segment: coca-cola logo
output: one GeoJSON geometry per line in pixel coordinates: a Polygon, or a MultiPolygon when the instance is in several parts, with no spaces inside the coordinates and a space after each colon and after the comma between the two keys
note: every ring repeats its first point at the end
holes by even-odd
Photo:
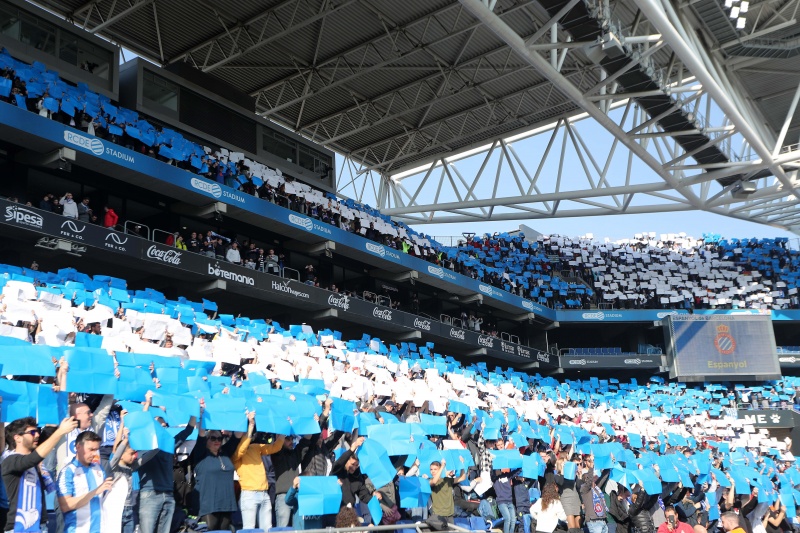
{"type": "Polygon", "coordinates": [[[484,335],[480,335],[478,339],[478,344],[485,347],[492,348],[494,347],[494,338],[484,335]]]}
{"type": "Polygon", "coordinates": [[[372,313],[374,317],[387,321],[392,321],[392,311],[388,309],[382,309],[379,307],[375,307],[372,313]]]}
{"type": "Polygon", "coordinates": [[[450,337],[461,340],[465,340],[465,331],[460,329],[455,328],[451,328],[450,333],[450,337]]]}
{"type": "Polygon", "coordinates": [[[334,307],[340,308],[345,311],[348,311],[350,306],[349,297],[345,295],[338,296],[334,295],[330,295],[328,299],[328,304],[334,307]]]}
{"type": "Polygon", "coordinates": [[[537,360],[544,363],[550,363],[550,356],[548,353],[544,352],[538,352],[537,355],[537,360]]]}
{"type": "Polygon", "coordinates": [[[152,245],[147,249],[147,258],[152,259],[177,266],[181,264],[181,259],[183,252],[171,249],[164,250],[152,245]]]}
{"type": "Polygon", "coordinates": [[[424,330],[429,331],[431,330],[431,321],[429,320],[424,320],[417,318],[414,321],[414,326],[415,328],[424,330]]]}

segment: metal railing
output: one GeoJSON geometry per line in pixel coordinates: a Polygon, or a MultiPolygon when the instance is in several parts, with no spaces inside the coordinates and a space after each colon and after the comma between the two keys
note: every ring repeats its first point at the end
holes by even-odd
{"type": "MultiPolygon", "coordinates": [[[[335,528],[313,529],[302,530],[303,533],[358,533],[368,531],[375,531],[379,532],[390,531],[396,531],[408,529],[414,530],[418,533],[425,531],[430,531],[429,526],[423,521],[418,521],[413,523],[399,523],[391,525],[366,526],[362,526],[347,528],[335,528]]],[[[462,532],[469,532],[470,530],[448,523],[450,530],[462,532]]]]}
{"type": "Polygon", "coordinates": [[[439,321],[443,323],[448,325],[452,325],[453,319],[448,315],[444,314],[440,314],[439,321]]]}
{"type": "Polygon", "coordinates": [[[372,302],[373,303],[377,303],[378,299],[378,295],[370,291],[365,290],[362,294],[362,298],[366,301],[372,302]]]}
{"type": "Polygon", "coordinates": [[[142,236],[148,240],[154,240],[151,237],[151,231],[149,227],[145,224],[130,220],[126,220],[123,226],[124,233],[129,234],[138,235],[142,236]],[[138,231],[129,230],[129,224],[133,227],[137,227],[146,229],[146,236],[141,235],[138,231]]]}
{"type": "Polygon", "coordinates": [[[281,270],[280,275],[285,278],[294,279],[298,281],[300,281],[301,277],[300,278],[300,273],[298,270],[288,267],[283,266],[281,270]],[[292,272],[296,274],[296,277],[291,277],[287,275],[287,272],[292,272]]]}

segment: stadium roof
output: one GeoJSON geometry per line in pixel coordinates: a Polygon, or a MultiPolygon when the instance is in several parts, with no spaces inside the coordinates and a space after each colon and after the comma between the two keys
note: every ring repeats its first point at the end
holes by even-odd
{"type": "Polygon", "coordinates": [[[800,91],[800,28],[795,17],[800,0],[687,0],[671,4],[651,0],[328,0],[36,0],[38,4],[159,64],[185,62],[256,97],[257,112],[348,157],[357,176],[377,175],[376,198],[383,210],[411,222],[481,220],[700,209],[796,230],[800,227],[798,180],[800,120],[794,113],[800,91]],[[539,186],[506,139],[536,129],[561,132],[575,147],[572,155],[561,149],[561,158],[579,157],[587,170],[587,186],[565,190],[560,180],[549,189],[539,186]],[[631,171],[593,176],[591,167],[601,171],[604,162],[585,145],[583,155],[569,121],[580,114],[599,123],[656,178],[645,183],[632,182],[631,171]],[[511,193],[497,185],[501,175],[454,176],[449,167],[467,149],[490,154],[495,149],[515,173],[511,193]],[[407,172],[427,164],[425,178],[403,185],[407,172]],[[438,183],[428,177],[436,166],[448,167],[438,183]],[[565,202],[577,201],[589,209],[567,210],[565,202]],[[442,184],[452,189],[449,199],[441,196],[442,184]],[[484,180],[496,185],[481,188],[484,180]]]}

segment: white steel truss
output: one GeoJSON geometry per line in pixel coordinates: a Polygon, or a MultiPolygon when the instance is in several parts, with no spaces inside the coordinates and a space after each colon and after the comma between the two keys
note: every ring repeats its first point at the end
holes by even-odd
{"type": "MultiPolygon", "coordinates": [[[[518,60],[523,60],[585,111],[581,116],[560,116],[552,123],[520,135],[498,138],[469,152],[433,158],[422,167],[389,175],[379,173],[352,154],[344,158],[340,171],[340,192],[361,201],[377,203],[383,212],[410,223],[467,222],[702,210],[800,232],[800,203],[798,173],[800,166],[800,146],[783,146],[785,130],[777,138],[758,120],[757,111],[743,98],[713,58],[698,59],[702,46],[680,18],[667,18],[668,10],[656,0],[636,0],[641,9],[633,26],[615,28],[629,44],[638,44],[639,51],[623,70],[610,75],[600,71],[599,82],[586,91],[568,73],[560,72],[565,57],[576,46],[556,32],[541,31],[525,38],[516,33],[481,0],[460,0],[467,10],[508,44],[518,60]],[[669,50],[669,65],[657,66],[652,73],[662,87],[654,92],[623,92],[617,81],[624,72],[661,50],[669,50]],[[672,111],[651,117],[636,99],[658,93],[671,95],[696,127],[680,131],[666,131],[659,121],[672,111]],[[693,156],[710,147],[716,147],[728,162],[700,163],[693,156]],[[707,141],[686,151],[675,138],[679,135],[705,134],[707,141]],[[598,134],[607,136],[605,144],[598,142],[598,134]],[[741,183],[753,183],[754,193],[741,183]]],[[[800,86],[786,118],[786,130],[800,98],[800,86]]]]}

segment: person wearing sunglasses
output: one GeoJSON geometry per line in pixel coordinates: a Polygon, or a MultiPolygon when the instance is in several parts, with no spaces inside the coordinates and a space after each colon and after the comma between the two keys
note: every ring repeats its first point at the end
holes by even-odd
{"type": "Polygon", "coordinates": [[[198,516],[207,523],[208,530],[231,530],[231,515],[238,509],[234,486],[234,474],[235,468],[231,458],[237,448],[243,433],[228,434],[224,435],[221,431],[204,429],[201,423],[198,427],[198,439],[190,457],[196,480],[195,489],[199,498],[199,509],[198,516]]]}
{"type": "Polygon", "coordinates": [[[45,487],[52,483],[52,479],[43,477],[40,464],[46,456],[52,452],[58,442],[77,427],[78,423],[73,417],[64,419],[53,434],[45,442],[39,443],[41,432],[34,417],[26,417],[11,422],[5,429],[6,439],[10,448],[3,462],[2,477],[7,490],[9,502],[9,510],[4,527],[4,531],[18,531],[28,533],[40,532],[47,521],[45,497],[45,487]]]}

